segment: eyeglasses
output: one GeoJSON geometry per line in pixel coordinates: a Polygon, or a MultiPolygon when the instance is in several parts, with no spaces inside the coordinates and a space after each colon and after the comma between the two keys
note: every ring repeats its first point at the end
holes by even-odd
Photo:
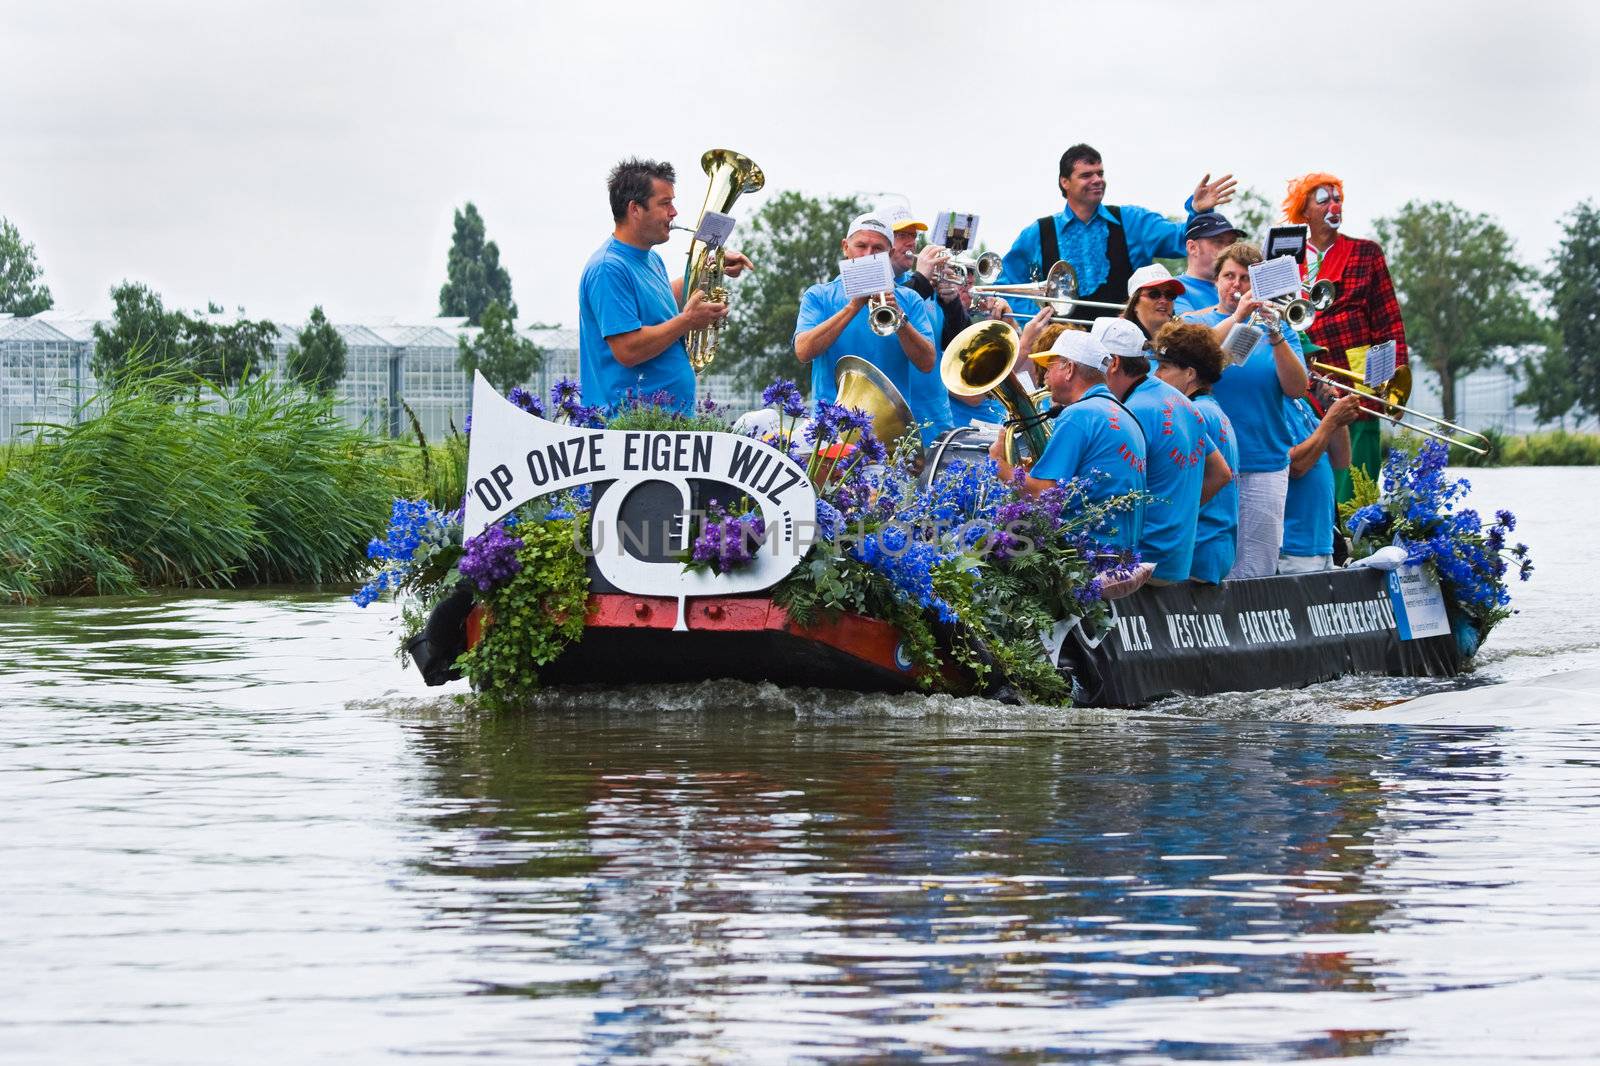
{"type": "Polygon", "coordinates": [[[1164,300],[1170,302],[1175,300],[1176,296],[1169,291],[1165,290],[1141,290],[1140,295],[1148,298],[1152,300],[1164,300]]]}

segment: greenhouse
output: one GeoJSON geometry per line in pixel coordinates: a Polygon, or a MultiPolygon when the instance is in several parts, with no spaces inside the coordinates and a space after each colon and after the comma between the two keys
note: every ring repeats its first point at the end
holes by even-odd
{"type": "MultiPolygon", "coordinates": [[[[376,433],[397,436],[412,432],[405,411],[408,406],[430,440],[461,426],[468,409],[469,380],[460,367],[458,340],[478,332],[457,317],[406,321],[386,320],[334,324],[347,346],[346,371],[336,391],[339,412],[353,425],[366,425],[376,433]]],[[[109,320],[49,311],[25,319],[0,315],[0,442],[28,434],[29,424],[73,422],[99,389],[92,368],[95,324],[109,327],[109,320]]],[[[520,332],[544,351],[543,366],[526,385],[545,393],[560,378],[578,378],[577,330],[557,328],[534,328],[520,332]]],[[[739,409],[758,405],[759,397],[735,386],[729,375],[710,373],[701,378],[701,394],[739,409]]],[[[288,350],[295,342],[298,328],[280,325],[274,346],[274,373],[283,374],[288,350]]],[[[220,321],[232,321],[231,316],[214,316],[220,321]]]]}

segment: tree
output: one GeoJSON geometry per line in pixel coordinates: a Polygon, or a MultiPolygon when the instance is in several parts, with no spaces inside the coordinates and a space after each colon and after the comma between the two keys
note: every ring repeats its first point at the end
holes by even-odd
{"type": "Polygon", "coordinates": [[[1391,218],[1379,219],[1375,229],[1385,249],[1404,318],[1408,347],[1439,375],[1444,418],[1456,421],[1455,386],[1459,379],[1499,359],[1499,349],[1541,341],[1544,333],[1524,291],[1533,271],[1516,261],[1511,237],[1491,217],[1471,213],[1452,203],[1410,201],[1391,218]]]}
{"type": "Polygon", "coordinates": [[[1566,359],[1570,368],[1577,407],[1591,415],[1600,415],[1600,209],[1590,200],[1576,205],[1563,222],[1563,236],[1552,258],[1552,269],[1545,279],[1566,359]]]}
{"type": "Polygon", "coordinates": [[[840,242],[851,219],[867,208],[855,198],[814,199],[789,189],[769,199],[750,219],[731,242],[755,263],[755,270],[737,280],[732,287],[731,308],[719,341],[719,364],[732,372],[741,387],[760,388],[779,378],[798,379],[802,390],[809,392],[809,375],[794,356],[792,340],[802,294],[810,285],[832,279],[838,272],[840,242]]]}
{"type": "Polygon", "coordinates": [[[541,366],[544,354],[532,341],[516,333],[512,317],[497,299],[489,303],[483,312],[481,332],[470,344],[465,337],[459,339],[460,365],[470,376],[474,370],[481,371],[490,384],[503,394],[513,387],[524,384],[541,366]]]}
{"type": "Polygon", "coordinates": [[[320,305],[313,308],[307,324],[297,335],[297,343],[289,347],[286,355],[287,369],[290,376],[314,392],[325,395],[332,393],[345,374],[348,347],[344,339],[327,319],[320,305]]]}
{"type": "Polygon", "coordinates": [[[467,325],[478,326],[486,309],[492,301],[498,301],[509,318],[516,319],[518,311],[513,300],[509,273],[500,265],[500,253],[495,242],[486,240],[485,224],[474,204],[469,202],[454,214],[454,234],[447,262],[447,280],[440,292],[440,313],[444,316],[466,316],[467,325]]]}
{"type": "Polygon", "coordinates": [[[30,316],[53,307],[53,300],[49,290],[40,280],[42,273],[36,261],[34,246],[23,239],[15,226],[8,219],[0,218],[0,312],[8,312],[19,317],[30,316]]]}
{"type": "Polygon", "coordinates": [[[94,346],[90,369],[103,384],[118,387],[134,377],[147,377],[179,367],[187,361],[183,338],[185,319],[180,313],[166,311],[160,296],[141,283],[125,281],[110,291],[114,306],[111,329],[97,323],[93,328],[94,346]]]}
{"type": "MultiPolygon", "coordinates": [[[[273,346],[278,336],[276,324],[269,320],[248,320],[241,306],[238,321],[218,325],[206,319],[179,314],[184,360],[194,374],[222,388],[231,387],[259,374],[272,364],[273,346]]],[[[222,309],[211,303],[208,313],[217,314],[222,309]]]]}
{"type": "Polygon", "coordinates": [[[1540,353],[1522,362],[1521,369],[1525,384],[1515,397],[1516,403],[1534,407],[1537,424],[1541,426],[1558,421],[1564,430],[1566,417],[1579,399],[1579,387],[1559,329],[1552,329],[1540,353]]]}

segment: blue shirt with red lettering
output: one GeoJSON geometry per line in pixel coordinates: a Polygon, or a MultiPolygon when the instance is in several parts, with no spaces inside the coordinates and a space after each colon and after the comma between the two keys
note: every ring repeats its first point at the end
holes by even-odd
{"type": "MultiPolygon", "coordinates": [[[[1029,471],[1034,478],[1059,482],[1080,477],[1088,486],[1088,498],[1094,502],[1145,490],[1146,442],[1136,420],[1113,397],[1105,385],[1097,383],[1055,417],[1046,450],[1029,471]]],[[[1114,514],[1106,526],[1097,531],[1097,536],[1109,546],[1123,551],[1139,544],[1143,507],[1142,503],[1114,514]]]]}
{"type": "Polygon", "coordinates": [[[1156,563],[1155,578],[1164,581],[1186,581],[1190,576],[1204,471],[1208,454],[1215,449],[1205,434],[1205,418],[1180,390],[1151,375],[1139,382],[1123,400],[1142,426],[1147,442],[1146,484],[1152,498],[1146,505],[1144,527],[1138,545],[1143,561],[1156,563]]]}
{"type": "MultiPolygon", "coordinates": [[[[1232,568],[1236,557],[1239,508],[1237,476],[1210,499],[1201,504],[1190,576],[1192,580],[1220,583],[1232,568]]],[[[1237,475],[1238,449],[1231,423],[1212,394],[1201,394],[1191,400],[1205,419],[1207,437],[1237,475]]]]}

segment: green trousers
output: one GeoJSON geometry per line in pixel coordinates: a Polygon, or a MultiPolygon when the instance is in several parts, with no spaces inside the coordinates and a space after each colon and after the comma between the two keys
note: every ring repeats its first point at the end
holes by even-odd
{"type": "MultiPolygon", "coordinates": [[[[1375,418],[1362,418],[1351,424],[1349,428],[1352,452],[1351,469],[1359,468],[1370,478],[1376,481],[1382,464],[1380,421],[1375,418]]],[[[1353,496],[1353,482],[1348,470],[1340,470],[1336,472],[1336,501],[1342,504],[1353,496]]]]}

